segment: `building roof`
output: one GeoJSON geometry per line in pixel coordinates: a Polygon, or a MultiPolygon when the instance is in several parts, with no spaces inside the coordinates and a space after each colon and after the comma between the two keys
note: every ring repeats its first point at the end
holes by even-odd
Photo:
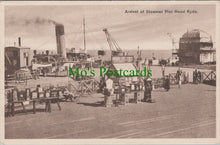
{"type": "Polygon", "coordinates": [[[188,31],[182,35],[182,38],[186,38],[187,39],[192,38],[196,38],[200,39],[200,42],[212,42],[212,38],[211,35],[206,32],[202,30],[196,29],[192,29],[194,30],[188,31]]]}

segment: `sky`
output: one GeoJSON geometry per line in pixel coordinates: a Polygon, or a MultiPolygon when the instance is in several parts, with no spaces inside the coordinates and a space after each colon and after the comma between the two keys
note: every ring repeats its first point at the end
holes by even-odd
{"type": "Polygon", "coordinates": [[[57,6],[51,6],[5,6],[5,46],[13,46],[15,41],[17,43],[18,37],[21,37],[23,46],[27,46],[32,49],[51,50],[56,50],[56,45],[55,28],[53,22],[55,22],[63,24],[65,28],[65,42],[67,48],[83,48],[83,17],[85,18],[86,26],[85,25],[87,50],[98,49],[110,50],[109,49],[105,34],[102,29],[107,28],[112,37],[116,40],[121,49],[137,49],[138,45],[143,50],[153,49],[154,50],[170,50],[172,47],[171,38],[166,34],[171,32],[174,38],[178,43],[180,37],[186,32],[195,29],[200,29],[209,33],[215,42],[215,33],[216,29],[215,22],[215,5],[79,5],[57,6]],[[183,14],[177,13],[161,13],[163,14],[152,13],[148,14],[144,13],[125,13],[126,10],[150,10],[162,11],[167,10],[193,10],[198,12],[194,14],[184,13],[183,14]]]}

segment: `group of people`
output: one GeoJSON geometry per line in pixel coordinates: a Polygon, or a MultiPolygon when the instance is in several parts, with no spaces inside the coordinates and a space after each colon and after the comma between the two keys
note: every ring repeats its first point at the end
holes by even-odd
{"type": "MultiPolygon", "coordinates": [[[[147,78],[144,79],[144,101],[147,102],[152,103],[153,101],[151,97],[151,94],[153,87],[152,83],[152,79],[147,77],[147,78]]],[[[170,77],[169,75],[165,75],[165,68],[166,67],[162,66],[162,75],[164,79],[163,78],[164,82],[163,85],[165,90],[168,91],[169,91],[170,87],[170,77]]],[[[183,74],[184,74],[180,68],[179,68],[176,73],[176,80],[179,88],[181,87],[183,79],[184,79],[186,78],[182,78],[183,74]]],[[[193,83],[199,83],[201,80],[201,72],[196,69],[193,73],[193,83]]],[[[105,77],[101,78],[100,83],[100,89],[103,90],[106,86],[105,78],[103,78],[105,77]]]]}
{"type": "MultiPolygon", "coordinates": [[[[109,79],[111,78],[105,79],[107,78],[103,77],[100,80],[100,92],[102,92],[106,95],[108,96],[113,93],[113,80],[109,79]]],[[[154,102],[151,97],[151,93],[153,88],[152,87],[152,79],[150,78],[145,78],[144,81],[144,100],[142,100],[149,103],[153,103],[154,102]]]]}
{"type": "MultiPolygon", "coordinates": [[[[164,72],[165,70],[162,66],[162,73],[164,80],[164,89],[167,91],[169,91],[170,87],[170,78],[167,74],[166,76],[164,72]]],[[[176,77],[175,75],[176,79],[179,89],[181,87],[183,79],[182,81],[182,75],[183,73],[181,69],[179,67],[176,73],[176,77]]]]}
{"type": "Polygon", "coordinates": [[[193,70],[193,83],[196,84],[201,83],[202,77],[201,79],[202,75],[200,71],[196,71],[198,70],[196,68],[194,72],[193,70]]]}

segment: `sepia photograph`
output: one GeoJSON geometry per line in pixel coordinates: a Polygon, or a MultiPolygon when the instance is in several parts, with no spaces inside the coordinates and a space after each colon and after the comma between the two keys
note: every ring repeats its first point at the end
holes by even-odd
{"type": "Polygon", "coordinates": [[[78,3],[58,4],[49,2],[40,4],[29,3],[29,4],[14,2],[4,5],[4,30],[4,47],[1,54],[3,59],[1,72],[4,76],[4,89],[2,93],[4,97],[4,108],[3,112],[4,122],[3,130],[5,140],[18,139],[65,139],[98,139],[102,140],[111,139],[117,139],[121,143],[125,143],[123,139],[218,139],[217,118],[217,70],[216,64],[219,33],[218,25],[219,19],[219,3],[189,3],[179,4],[178,2],[169,4],[162,3],[122,3],[100,3],[96,2],[90,3],[78,3]]]}

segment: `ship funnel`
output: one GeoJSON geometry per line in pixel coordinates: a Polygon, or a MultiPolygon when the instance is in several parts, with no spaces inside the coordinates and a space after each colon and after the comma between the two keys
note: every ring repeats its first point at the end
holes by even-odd
{"type": "Polygon", "coordinates": [[[56,35],[57,49],[57,54],[64,57],[65,59],[66,57],[66,53],[65,42],[64,27],[62,24],[56,24],[55,27],[56,35]]]}

